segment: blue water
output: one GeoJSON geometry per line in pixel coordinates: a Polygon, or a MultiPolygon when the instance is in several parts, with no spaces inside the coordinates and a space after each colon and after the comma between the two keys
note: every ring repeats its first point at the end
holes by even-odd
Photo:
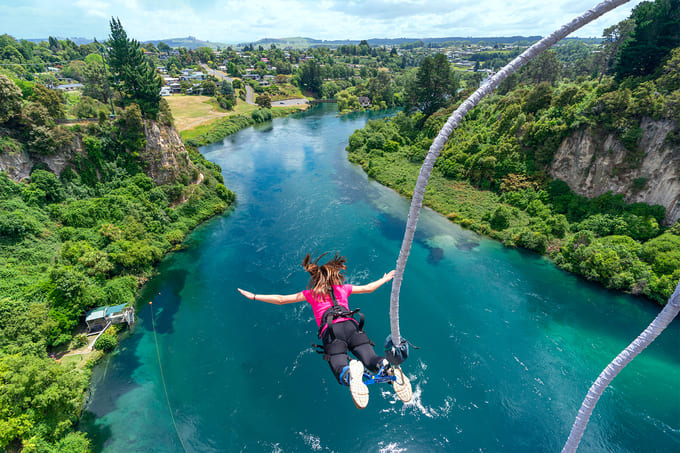
{"type": "MultiPolygon", "coordinates": [[[[238,286],[259,293],[289,294],[305,288],[307,276],[299,264],[306,252],[339,251],[348,258],[348,282],[365,285],[393,268],[400,248],[409,201],[371,181],[358,167],[347,162],[344,148],[351,133],[365,124],[368,114],[338,117],[329,105],[241,132],[202,150],[206,157],[222,166],[226,185],[239,195],[235,209],[203,225],[187,239],[186,249],[167,258],[138,300],[138,321],[132,334],[94,370],[92,396],[81,425],[92,436],[97,452],[299,452],[431,452],[560,451],[586,391],[607,363],[642,331],[660,310],[646,301],[608,291],[559,270],[539,256],[504,247],[460,228],[430,210],[423,210],[401,291],[401,333],[418,347],[403,367],[413,382],[414,398],[408,405],[397,401],[387,385],[372,385],[368,409],[357,411],[346,388],[337,385],[325,362],[311,349],[317,327],[308,304],[278,306],[247,300],[235,291],[238,286]]],[[[597,405],[579,450],[583,452],[680,452],[680,326],[678,320],[616,378],[597,405]]],[[[366,330],[380,348],[389,330],[389,283],[372,294],[351,296],[350,302],[367,316],[366,330]]]]}

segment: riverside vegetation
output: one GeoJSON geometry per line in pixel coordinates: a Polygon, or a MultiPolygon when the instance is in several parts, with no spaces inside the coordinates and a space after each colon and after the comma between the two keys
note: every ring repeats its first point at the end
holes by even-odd
{"type": "MultiPolygon", "coordinates": [[[[559,145],[574,131],[586,130],[597,137],[613,133],[626,149],[625,167],[638,167],[645,152],[639,145],[643,132],[640,125],[644,118],[676,122],[665,138],[666,145],[677,149],[680,145],[680,35],[680,2],[661,0],[637,5],[630,18],[605,32],[604,76],[596,66],[588,72],[588,60],[581,61],[583,75],[573,78],[561,78],[563,65],[554,51],[548,51],[507,80],[493,97],[485,100],[465,117],[439,156],[425,196],[425,203],[457,223],[505,243],[549,255],[558,266],[614,289],[642,294],[664,305],[680,278],[680,221],[669,227],[662,225],[667,211],[663,206],[624,202],[624,195],[608,193],[592,199],[575,194],[564,181],[550,178],[548,172],[559,145]]],[[[369,176],[409,197],[422,162],[437,132],[468,91],[453,95],[441,81],[453,78],[447,66],[437,69],[436,59],[420,66],[416,78],[429,84],[428,96],[415,91],[415,101],[396,117],[372,121],[349,138],[349,159],[361,165],[369,176]]],[[[633,181],[633,188],[642,189],[647,182],[643,179],[633,181]]]]}
{"type": "MultiPolygon", "coordinates": [[[[112,21],[107,69],[117,75],[110,81],[115,91],[104,93],[115,105],[115,118],[100,113],[99,121],[67,126],[56,123],[85,103],[95,103],[94,98],[81,97],[77,104],[68,104],[68,98],[36,82],[19,79],[17,73],[0,74],[0,159],[27,154],[32,165],[28,182],[13,182],[6,173],[0,173],[0,406],[0,446],[4,451],[45,452],[86,452],[91,449],[85,434],[76,430],[90,376],[91,362],[84,366],[61,364],[50,356],[66,348],[82,346],[83,335],[74,335],[83,329],[83,312],[95,306],[133,303],[139,286],[154,272],[154,265],[168,252],[177,249],[188,232],[204,220],[226,210],[236,197],[223,184],[220,167],[205,160],[195,148],[184,149],[171,125],[172,117],[158,94],[161,82],[143,59],[137,42],[128,38],[118,21],[112,21]],[[150,149],[155,133],[168,142],[175,136],[178,145],[171,149],[150,149]],[[45,162],[67,161],[57,176],[45,162]]],[[[115,347],[115,335],[104,335],[95,346],[105,350],[115,347]]]]}

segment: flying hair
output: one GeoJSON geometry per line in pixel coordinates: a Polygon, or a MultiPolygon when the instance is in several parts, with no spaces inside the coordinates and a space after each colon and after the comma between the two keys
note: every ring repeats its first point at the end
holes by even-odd
{"type": "Polygon", "coordinates": [[[303,268],[310,274],[310,278],[307,289],[312,291],[315,297],[329,295],[333,285],[342,285],[346,279],[343,273],[346,269],[346,258],[336,253],[334,257],[326,263],[322,265],[318,264],[319,260],[329,253],[325,252],[315,259],[310,254],[306,254],[302,264],[303,268]]]}

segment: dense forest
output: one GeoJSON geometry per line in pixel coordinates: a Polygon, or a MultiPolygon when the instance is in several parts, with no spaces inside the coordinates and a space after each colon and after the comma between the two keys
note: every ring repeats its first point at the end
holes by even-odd
{"type": "MultiPolygon", "coordinates": [[[[133,303],[139,286],[152,274],[155,265],[165,253],[178,248],[189,230],[215,214],[225,211],[235,198],[223,184],[220,167],[205,160],[196,149],[152,150],[148,145],[154,133],[173,138],[172,117],[159,96],[160,81],[152,67],[144,59],[138,42],[128,38],[119,21],[111,20],[111,38],[107,43],[105,67],[97,46],[73,47],[63,41],[50,41],[50,48],[26,43],[20,50],[51,53],[51,58],[83,57],[91,62],[82,67],[85,72],[97,70],[101,83],[90,85],[75,103],[61,92],[47,87],[38,78],[26,79],[26,65],[5,66],[0,77],[0,159],[27,154],[33,164],[28,180],[17,182],[0,172],[0,418],[0,446],[4,451],[63,452],[89,452],[89,440],[77,429],[92,362],[80,366],[61,364],[55,359],[61,352],[84,344],[84,312],[94,307],[133,303]],[[95,121],[61,125],[63,119],[86,105],[94,106],[95,121]],[[58,175],[45,162],[67,161],[58,175]],[[163,168],[162,160],[171,159],[171,167],[163,168]],[[106,101],[114,110],[111,116],[106,101]]],[[[116,335],[106,332],[94,346],[105,350],[115,346],[116,335]]]]}
{"type": "MultiPolygon", "coordinates": [[[[663,206],[624,202],[624,194],[607,193],[591,199],[576,194],[565,181],[550,177],[549,170],[559,145],[575,131],[586,131],[594,137],[615,136],[626,152],[622,170],[639,166],[646,152],[640,145],[643,119],[674,122],[674,127],[665,137],[664,145],[676,151],[680,145],[680,1],[659,0],[638,4],[630,18],[605,31],[601,51],[578,58],[561,56],[559,51],[549,50],[505,81],[497,91],[466,116],[440,154],[424,202],[461,225],[497,239],[507,245],[526,248],[551,257],[561,267],[611,288],[647,296],[663,305],[680,279],[680,223],[664,225],[666,210],[663,206]]],[[[349,159],[360,164],[371,177],[410,196],[421,164],[433,140],[449,115],[474,87],[459,91],[456,77],[441,55],[426,58],[415,73],[416,84],[406,84],[403,93],[405,111],[391,118],[373,121],[349,138],[349,159]]],[[[640,178],[632,182],[634,191],[644,189],[648,180],[640,178]]]]}

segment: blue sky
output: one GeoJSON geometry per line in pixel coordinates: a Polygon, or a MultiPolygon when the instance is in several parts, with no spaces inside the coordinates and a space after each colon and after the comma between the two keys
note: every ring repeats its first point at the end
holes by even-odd
{"type": "MultiPolygon", "coordinates": [[[[0,34],[6,33],[16,38],[75,37],[106,39],[109,33],[108,22],[111,17],[118,17],[130,37],[141,41],[192,36],[205,40],[228,43],[251,42],[262,38],[303,37],[322,39],[418,38],[460,36],[467,37],[529,35],[546,35],[596,4],[598,0],[302,0],[87,0],[0,0],[0,34]]],[[[578,31],[574,36],[601,37],[603,29],[628,17],[632,8],[641,2],[633,0],[578,31]]]]}

